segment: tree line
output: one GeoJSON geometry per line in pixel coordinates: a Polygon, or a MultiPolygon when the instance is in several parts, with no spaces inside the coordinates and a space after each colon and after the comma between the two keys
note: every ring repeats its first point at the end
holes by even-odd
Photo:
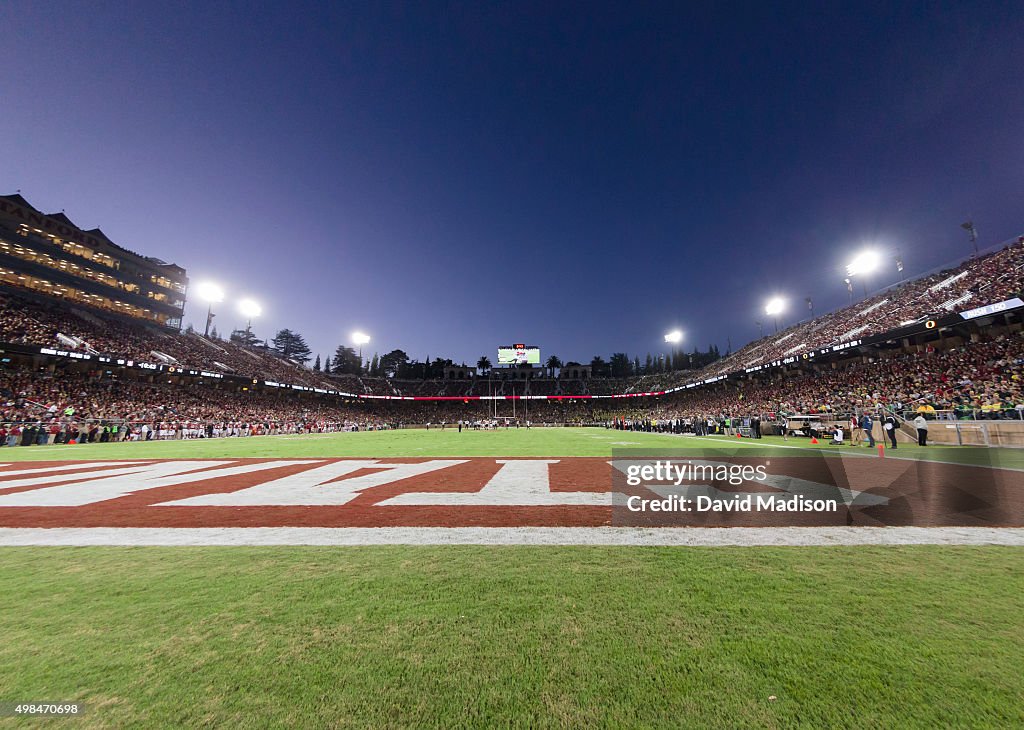
{"type": "MultiPolygon", "coordinates": [[[[451,358],[426,358],[422,361],[410,358],[404,350],[396,349],[382,355],[375,354],[364,363],[355,349],[346,345],[339,345],[332,356],[313,355],[312,351],[301,334],[286,328],[280,330],[268,341],[259,339],[248,329],[233,331],[229,338],[232,343],[269,350],[279,356],[306,365],[313,359],[312,370],[332,374],[350,374],[410,380],[443,378],[445,368],[455,364],[451,358]]],[[[623,352],[614,353],[606,360],[597,354],[588,362],[592,377],[608,377],[619,378],[687,370],[699,370],[721,358],[717,345],[711,345],[705,352],[695,348],[689,354],[678,349],[669,354],[647,355],[642,359],[623,352]]],[[[574,361],[563,362],[557,355],[551,355],[543,365],[552,377],[560,368],[581,367],[582,363],[574,361]]],[[[476,372],[481,375],[489,374],[493,366],[489,357],[483,356],[476,362],[476,372]]],[[[211,339],[222,339],[214,327],[210,333],[211,339]]],[[[192,333],[194,328],[190,324],[185,332],[192,333]]]]}

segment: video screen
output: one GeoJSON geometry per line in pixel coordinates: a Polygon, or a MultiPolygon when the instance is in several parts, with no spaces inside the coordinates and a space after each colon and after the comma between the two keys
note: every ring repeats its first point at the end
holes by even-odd
{"type": "Polygon", "coordinates": [[[539,365],[541,356],[539,347],[519,344],[514,345],[498,347],[498,365],[522,365],[526,364],[539,365]]]}

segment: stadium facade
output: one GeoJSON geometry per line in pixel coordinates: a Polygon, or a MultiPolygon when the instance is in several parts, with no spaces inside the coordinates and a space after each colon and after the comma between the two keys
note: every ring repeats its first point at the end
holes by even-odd
{"type": "Polygon", "coordinates": [[[188,281],[185,269],[158,259],[137,254],[113,242],[98,228],[83,231],[62,212],[47,214],[38,210],[19,194],[0,196],[0,284],[104,310],[168,327],[181,328],[188,281]]]}

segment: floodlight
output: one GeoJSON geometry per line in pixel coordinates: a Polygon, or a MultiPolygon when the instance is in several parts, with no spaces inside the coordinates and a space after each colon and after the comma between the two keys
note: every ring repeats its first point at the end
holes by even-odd
{"type": "Polygon", "coordinates": [[[224,292],[222,288],[216,284],[211,282],[202,282],[196,286],[196,291],[199,298],[212,304],[222,302],[224,298],[224,292]]]}
{"type": "Polygon", "coordinates": [[[666,334],[664,337],[665,342],[673,344],[677,344],[681,342],[683,338],[683,333],[679,330],[675,330],[666,334]]]}
{"type": "Polygon", "coordinates": [[[850,277],[869,274],[875,270],[880,264],[880,256],[876,251],[870,250],[865,250],[858,254],[847,266],[847,273],[850,277]]]}
{"type": "Polygon", "coordinates": [[[786,302],[782,297],[775,297],[768,301],[765,307],[765,313],[769,316],[776,316],[784,310],[786,302]]]}
{"type": "Polygon", "coordinates": [[[253,299],[247,299],[243,299],[238,302],[238,309],[240,313],[250,319],[261,315],[262,311],[261,305],[253,299]]]}

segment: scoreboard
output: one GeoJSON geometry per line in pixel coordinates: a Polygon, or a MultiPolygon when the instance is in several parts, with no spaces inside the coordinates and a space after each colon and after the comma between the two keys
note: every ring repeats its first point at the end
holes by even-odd
{"type": "Polygon", "coordinates": [[[541,356],[539,347],[530,345],[520,344],[515,344],[506,346],[499,346],[498,351],[498,357],[497,361],[499,365],[521,365],[526,364],[535,365],[539,365],[541,356]]]}

